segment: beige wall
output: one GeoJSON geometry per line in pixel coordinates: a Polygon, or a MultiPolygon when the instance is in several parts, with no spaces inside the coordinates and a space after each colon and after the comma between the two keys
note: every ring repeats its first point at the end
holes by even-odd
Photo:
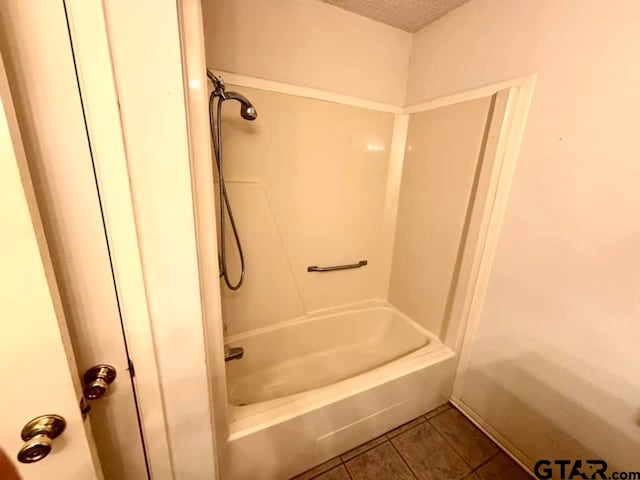
{"type": "MultiPolygon", "coordinates": [[[[392,114],[261,90],[228,85],[226,90],[236,90],[248,97],[257,108],[258,118],[254,123],[240,119],[238,103],[225,104],[223,129],[225,176],[246,259],[246,280],[241,289],[235,292],[223,287],[223,314],[230,334],[246,331],[299,317],[307,312],[371,299],[384,297],[384,262],[383,213],[393,120],[392,114]],[[367,258],[369,265],[360,269],[326,273],[307,273],[306,266],[354,263],[367,258]]],[[[231,278],[236,280],[238,266],[232,234],[228,228],[227,240],[231,278]]]]}
{"type": "Polygon", "coordinates": [[[538,79],[518,165],[486,297],[463,399],[528,456],[530,460],[570,455],[583,458],[604,457],[621,467],[637,470],[640,447],[640,357],[637,353],[640,334],[640,192],[638,126],[640,71],[636,59],[640,36],[640,3],[634,0],[608,2],[605,8],[601,2],[578,0],[474,0],[419,32],[415,39],[408,93],[410,103],[537,71],[538,79]]]}
{"type": "Polygon", "coordinates": [[[315,0],[202,0],[206,48],[208,66],[226,71],[344,94],[397,105],[404,105],[412,34],[403,31],[315,0]]]}
{"type": "Polygon", "coordinates": [[[388,300],[395,306],[436,335],[441,333],[466,219],[488,119],[491,97],[478,99],[411,115],[409,124],[400,190],[388,300]]]}

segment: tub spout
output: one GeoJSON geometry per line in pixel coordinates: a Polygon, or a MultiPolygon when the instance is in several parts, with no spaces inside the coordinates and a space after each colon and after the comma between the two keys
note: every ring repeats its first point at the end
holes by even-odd
{"type": "Polygon", "coordinates": [[[239,359],[243,357],[244,353],[244,349],[241,347],[230,347],[229,345],[225,345],[224,354],[225,352],[225,362],[232,360],[239,359]]]}

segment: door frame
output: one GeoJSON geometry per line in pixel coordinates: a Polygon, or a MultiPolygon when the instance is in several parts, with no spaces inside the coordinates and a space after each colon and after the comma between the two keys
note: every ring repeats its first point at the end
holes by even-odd
{"type": "MultiPolygon", "coordinates": [[[[198,471],[200,478],[218,478],[217,456],[213,447],[212,416],[209,397],[192,400],[193,408],[185,408],[191,399],[180,398],[183,391],[203,391],[211,393],[206,366],[202,361],[205,331],[189,325],[181,325],[182,339],[186,334],[190,343],[174,353],[160,347],[157,339],[175,334],[173,325],[153,319],[141,248],[140,230],[133,198],[133,183],[127,159],[127,129],[122,120],[114,69],[118,61],[110,46],[106,14],[102,1],[64,0],[68,19],[80,90],[96,173],[97,186],[102,200],[105,229],[110,247],[115,283],[119,298],[123,325],[130,354],[135,366],[134,382],[136,386],[140,425],[143,433],[152,479],[171,479],[180,477],[186,465],[193,465],[193,459],[211,458],[211,461],[202,461],[198,471]],[[189,364],[188,376],[182,371],[180,392],[171,381],[171,364],[179,356],[181,365],[189,364]],[[186,437],[198,440],[194,442],[185,442],[186,437]]],[[[161,2],[154,5],[154,12],[162,11],[158,18],[175,18],[178,27],[178,16],[194,10],[194,1],[161,2]]],[[[178,159],[168,153],[157,159],[158,168],[170,178],[188,169],[189,152],[178,159]]],[[[197,249],[182,248],[174,254],[197,265],[197,249]]],[[[187,274],[200,284],[199,271],[194,267],[187,274]]],[[[185,298],[185,310],[200,310],[200,305],[186,304],[192,300],[185,298]]],[[[174,114],[183,121],[187,113],[185,109],[174,114]]],[[[193,206],[189,184],[187,202],[193,206]]],[[[140,35],[144,35],[144,21],[140,23],[140,35]]],[[[156,298],[155,310],[163,310],[156,298]]],[[[164,68],[169,72],[173,65],[169,62],[164,68]]],[[[145,22],[157,21],[147,15],[145,22]]],[[[192,217],[194,212],[181,212],[192,217]]]]}
{"type": "Polygon", "coordinates": [[[167,431],[164,415],[149,415],[149,412],[163,411],[161,390],[148,310],[132,200],[130,192],[125,150],[102,7],[99,3],[70,0],[65,2],[79,86],[95,169],[97,185],[101,197],[106,232],[112,255],[111,260],[122,319],[131,356],[134,361],[138,409],[150,468],[155,478],[157,472],[171,472],[170,451],[167,436],[148,433],[167,431]]]}

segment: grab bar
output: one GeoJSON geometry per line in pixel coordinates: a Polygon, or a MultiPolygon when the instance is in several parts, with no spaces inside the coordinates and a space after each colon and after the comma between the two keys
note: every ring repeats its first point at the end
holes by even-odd
{"type": "Polygon", "coordinates": [[[307,267],[307,272],[324,272],[340,270],[359,268],[368,264],[368,260],[362,260],[357,263],[352,264],[333,266],[326,267],[310,266],[307,267]]]}

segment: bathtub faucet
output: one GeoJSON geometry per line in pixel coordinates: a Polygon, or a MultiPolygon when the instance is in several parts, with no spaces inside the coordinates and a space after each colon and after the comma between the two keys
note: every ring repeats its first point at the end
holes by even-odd
{"type": "Polygon", "coordinates": [[[243,347],[230,347],[229,345],[225,345],[224,348],[225,362],[232,360],[238,359],[242,358],[244,354],[244,350],[243,347]]]}

